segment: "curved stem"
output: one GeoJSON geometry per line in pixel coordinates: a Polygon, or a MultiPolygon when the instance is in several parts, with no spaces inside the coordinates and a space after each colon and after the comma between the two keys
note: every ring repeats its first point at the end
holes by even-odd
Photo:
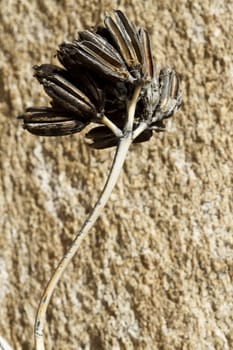
{"type": "Polygon", "coordinates": [[[133,94],[132,99],[128,102],[127,107],[127,120],[124,131],[127,133],[128,132],[132,132],[133,128],[133,124],[134,120],[135,112],[137,101],[139,97],[141,90],[141,85],[140,85],[136,87],[133,94]]]}
{"type": "Polygon", "coordinates": [[[97,219],[100,215],[106,203],[109,198],[118,178],[128,151],[128,149],[131,143],[131,137],[121,139],[118,146],[110,173],[104,188],[99,197],[92,211],[87,218],[83,226],[74,239],[69,249],[66,253],[61,260],[47,286],[41,299],[37,314],[35,326],[35,338],[36,350],[44,350],[43,331],[45,319],[47,308],[54,290],[62,275],[67,266],[77,251],[79,247],[81,242],[86,235],[92,227],[97,219]]]}
{"type": "Polygon", "coordinates": [[[134,117],[137,100],[140,93],[140,87],[137,87],[132,98],[132,99],[128,105],[128,117],[125,128],[123,132],[123,137],[119,139],[119,143],[115,155],[110,172],[105,185],[93,209],[87,218],[81,229],[74,239],[70,247],[59,263],[44,292],[39,304],[35,324],[35,344],[36,350],[45,350],[43,333],[46,316],[46,311],[55,288],[67,266],[79,248],[81,242],[97,220],[109,198],[118,178],[126,157],[129,148],[132,142],[133,124],[134,117]]]}

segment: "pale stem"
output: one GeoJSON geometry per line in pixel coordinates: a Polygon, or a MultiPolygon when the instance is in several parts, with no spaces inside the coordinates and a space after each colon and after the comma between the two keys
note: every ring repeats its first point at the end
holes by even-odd
{"type": "Polygon", "coordinates": [[[103,124],[109,128],[114,134],[116,136],[119,138],[123,137],[123,133],[121,129],[117,127],[114,123],[105,116],[103,116],[101,120],[102,120],[103,124]]]}
{"type": "Polygon", "coordinates": [[[45,350],[43,333],[46,316],[46,311],[55,288],[67,266],[79,248],[81,242],[92,227],[100,215],[104,207],[107,202],[116,183],[125,160],[129,148],[132,142],[133,124],[134,117],[137,101],[141,88],[137,87],[131,101],[128,105],[128,119],[126,124],[124,136],[119,139],[119,141],[111,169],[105,185],[93,209],[87,218],[81,229],[74,239],[70,247],[59,263],[44,292],[39,304],[35,324],[35,342],[36,350],[45,350]]]}
{"type": "Polygon", "coordinates": [[[137,128],[133,131],[133,134],[132,137],[134,141],[143,131],[147,129],[148,126],[146,122],[142,121],[137,128]]]}
{"type": "Polygon", "coordinates": [[[124,130],[127,132],[132,132],[133,128],[134,117],[135,115],[135,110],[138,98],[140,94],[141,90],[141,85],[140,85],[135,88],[134,93],[131,100],[128,102],[127,107],[127,116],[128,116],[126,124],[124,130]]]}

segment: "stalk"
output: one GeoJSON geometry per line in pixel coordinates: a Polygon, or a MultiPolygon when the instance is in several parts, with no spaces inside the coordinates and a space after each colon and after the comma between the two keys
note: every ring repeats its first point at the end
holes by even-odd
{"type": "Polygon", "coordinates": [[[47,309],[55,288],[67,266],[76,253],[81,243],[100,215],[111,194],[116,183],[126,158],[128,150],[133,140],[133,124],[136,105],[142,87],[136,87],[132,99],[128,104],[128,111],[127,116],[128,116],[125,127],[123,131],[123,136],[120,138],[109,174],[104,187],[94,207],[84,223],[81,229],[77,234],[68,250],[59,263],[44,292],[41,299],[37,312],[34,331],[35,341],[35,346],[36,350],[45,350],[43,333],[47,309]]]}

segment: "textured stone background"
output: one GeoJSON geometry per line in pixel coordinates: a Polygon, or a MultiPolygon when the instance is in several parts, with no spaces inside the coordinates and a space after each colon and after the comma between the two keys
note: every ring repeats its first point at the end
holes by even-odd
{"type": "Polygon", "coordinates": [[[46,332],[46,349],[107,349],[199,349],[233,349],[232,265],[233,259],[232,219],[233,205],[232,185],[233,145],[232,98],[233,78],[232,9],[228,0],[169,1],[165,0],[129,1],[22,0],[0,1],[0,170],[0,334],[16,349],[33,349],[32,331],[36,308],[42,291],[59,259],[70,243],[96,199],[110,166],[113,150],[95,151],[88,149],[80,135],[53,139],[35,137],[22,130],[16,116],[27,106],[46,103],[47,99],[40,86],[32,77],[32,66],[37,63],[56,62],[54,56],[58,43],[75,37],[75,31],[101,23],[105,9],[121,8],[139,25],[147,27],[152,35],[156,63],[174,65],[181,75],[183,82],[184,105],[173,121],[170,132],[157,135],[148,143],[132,147],[119,182],[103,215],[82,245],[81,249],[68,269],[53,298],[48,312],[46,332]]]}

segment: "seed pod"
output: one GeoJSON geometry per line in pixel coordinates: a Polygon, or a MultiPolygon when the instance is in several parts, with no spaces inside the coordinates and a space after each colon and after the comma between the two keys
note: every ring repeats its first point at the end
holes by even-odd
{"type": "Polygon", "coordinates": [[[138,111],[142,110],[141,111],[141,118],[139,118],[147,121],[148,125],[151,123],[153,114],[157,107],[160,99],[159,87],[159,83],[156,74],[153,59],[150,40],[149,35],[146,29],[140,28],[138,32],[139,38],[142,46],[143,54],[143,72],[145,81],[144,82],[141,93],[140,100],[138,104],[138,111]]]}
{"type": "Polygon", "coordinates": [[[91,101],[95,104],[97,111],[101,111],[104,106],[104,96],[103,92],[100,88],[98,83],[99,81],[98,77],[88,71],[85,66],[80,63],[76,54],[78,49],[75,44],[64,43],[59,46],[59,50],[57,52],[57,56],[62,65],[70,72],[72,72],[70,79],[73,83],[79,84],[76,86],[80,86],[82,91],[89,97],[91,101]]]}
{"type": "Polygon", "coordinates": [[[119,10],[110,13],[106,13],[105,21],[104,22],[107,28],[111,35],[114,42],[125,62],[129,68],[130,72],[134,77],[135,79],[140,81],[143,77],[142,66],[144,61],[143,54],[143,49],[141,44],[139,38],[138,32],[134,24],[130,22],[126,16],[119,10]]]}
{"type": "Polygon", "coordinates": [[[147,129],[143,131],[133,142],[134,143],[140,143],[148,141],[151,137],[152,137],[153,133],[151,129],[147,129]]]}
{"type": "Polygon", "coordinates": [[[160,71],[159,78],[159,93],[160,95],[159,104],[153,116],[153,122],[167,118],[172,116],[179,108],[182,102],[179,78],[174,69],[169,68],[171,67],[166,66],[165,68],[160,71]]]}
{"type": "Polygon", "coordinates": [[[55,109],[51,107],[31,107],[26,110],[24,114],[17,118],[23,119],[23,127],[31,133],[36,135],[45,136],[60,136],[72,134],[81,131],[88,124],[81,121],[71,117],[67,117],[67,112],[63,111],[63,112],[55,109]]]}
{"type": "Polygon", "coordinates": [[[127,81],[132,82],[134,79],[130,74],[123,60],[120,55],[114,47],[105,39],[99,35],[90,31],[84,31],[79,33],[79,39],[76,43],[77,48],[76,52],[76,56],[79,61],[84,65],[100,75],[105,78],[111,81],[127,81]]]}
{"type": "Polygon", "coordinates": [[[118,144],[118,138],[113,134],[111,130],[104,126],[100,126],[92,129],[85,135],[86,139],[90,142],[87,143],[89,147],[97,149],[103,149],[115,146],[118,144]]]}
{"type": "Polygon", "coordinates": [[[78,60],[77,55],[77,51],[78,49],[75,43],[69,43],[63,42],[63,43],[59,45],[59,49],[57,51],[57,56],[60,62],[68,71],[75,70],[79,68],[79,66],[82,66],[80,61],[78,60]]]}
{"type": "MultiPolygon", "coordinates": [[[[104,126],[98,127],[92,129],[85,135],[86,139],[90,142],[87,143],[89,147],[97,149],[103,149],[113,147],[117,145],[119,140],[107,127],[104,126]]],[[[141,143],[147,141],[151,138],[153,133],[152,129],[147,129],[141,133],[133,142],[134,143],[141,143]]]]}
{"type": "Polygon", "coordinates": [[[142,46],[143,52],[143,71],[145,75],[145,76],[148,80],[152,80],[152,79],[154,76],[154,65],[152,53],[150,40],[149,35],[147,30],[143,28],[140,28],[139,31],[139,38],[142,46]]]}
{"type": "Polygon", "coordinates": [[[61,108],[69,111],[78,116],[82,116],[83,117],[88,116],[90,119],[90,116],[96,116],[97,112],[95,107],[87,96],[66,78],[67,72],[60,68],[56,66],[49,64],[45,64],[43,65],[34,67],[35,72],[35,76],[38,80],[43,86],[47,94],[54,100],[56,104],[60,104],[61,108]]]}

